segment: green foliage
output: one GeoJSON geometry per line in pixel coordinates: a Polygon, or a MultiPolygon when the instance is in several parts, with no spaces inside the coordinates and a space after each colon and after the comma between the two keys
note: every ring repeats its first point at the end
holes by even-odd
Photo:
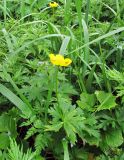
{"type": "Polygon", "coordinates": [[[107,93],[103,91],[96,91],[95,94],[82,93],[80,96],[80,99],[82,100],[78,100],[77,103],[79,106],[80,107],[83,109],[88,110],[86,111],[90,111],[92,112],[96,110],[97,111],[108,109],[114,108],[117,104],[116,103],[116,96],[114,96],[110,93],[107,93]]]}
{"type": "Polygon", "coordinates": [[[59,105],[55,105],[55,107],[54,108],[50,108],[49,111],[50,114],[53,118],[51,122],[51,125],[47,125],[46,127],[46,131],[53,131],[57,132],[63,127],[65,131],[67,136],[73,144],[75,143],[77,139],[76,137],[76,133],[78,133],[79,135],[81,128],[82,130],[83,125],[83,121],[85,118],[83,117],[83,113],[80,109],[76,108],[69,103],[71,102],[67,102],[69,101],[63,98],[59,98],[59,105]]]}
{"type": "Polygon", "coordinates": [[[50,135],[46,133],[41,133],[37,135],[35,141],[35,147],[37,154],[40,154],[41,150],[45,149],[45,147],[48,147],[48,142],[50,142],[50,135]]]}
{"type": "Polygon", "coordinates": [[[28,117],[31,116],[32,112],[31,111],[28,107],[27,105],[26,107],[26,104],[12,92],[4,86],[1,84],[0,85],[0,92],[6,97],[19,108],[22,112],[24,114],[28,117]]]}
{"type": "Polygon", "coordinates": [[[124,55],[123,51],[124,47],[123,43],[124,31],[124,14],[123,0],[117,1],[109,0],[89,0],[85,1],[69,0],[56,0],[58,7],[52,9],[49,5],[50,0],[44,0],[40,1],[34,0],[4,0],[0,2],[0,112],[0,160],[35,160],[46,159],[71,160],[84,160],[88,159],[109,160],[120,160],[124,159],[123,151],[124,123],[124,55]],[[62,54],[64,57],[72,59],[72,63],[67,67],[62,67],[54,66],[49,60],[49,53],[62,54]],[[20,147],[16,142],[20,142],[25,147],[20,147]],[[18,141],[12,140],[13,138],[18,141]]]}
{"type": "Polygon", "coordinates": [[[83,109],[87,110],[92,112],[93,111],[95,110],[94,106],[96,102],[96,98],[94,94],[82,93],[80,96],[80,102],[78,99],[77,103],[79,106],[80,107],[83,109]]]}
{"type": "Polygon", "coordinates": [[[9,135],[8,137],[7,133],[3,133],[5,132],[1,133],[0,134],[0,138],[1,142],[0,145],[0,149],[6,149],[9,145],[9,135]]]}
{"type": "Polygon", "coordinates": [[[0,138],[1,142],[0,145],[0,149],[7,149],[8,145],[9,147],[10,140],[9,142],[9,137],[16,138],[17,136],[17,124],[16,124],[18,120],[18,113],[17,115],[16,110],[12,109],[12,110],[8,112],[10,113],[6,113],[6,112],[1,115],[0,118],[0,138]]]}
{"type": "Polygon", "coordinates": [[[33,159],[37,160],[35,159],[36,153],[34,152],[35,153],[31,153],[31,150],[28,149],[26,153],[23,153],[23,147],[20,148],[17,144],[16,141],[15,141],[11,139],[10,142],[10,149],[8,149],[8,154],[9,160],[35,160],[33,159]]]}
{"type": "Polygon", "coordinates": [[[98,100],[100,104],[101,105],[97,106],[97,111],[100,111],[101,110],[114,108],[116,105],[116,101],[115,103],[116,97],[114,96],[110,93],[106,93],[103,91],[96,91],[95,93],[98,100]]]}
{"type": "Polygon", "coordinates": [[[115,129],[112,129],[108,131],[105,136],[106,143],[111,147],[116,147],[120,146],[123,142],[123,139],[121,130],[117,129],[119,130],[115,129]]]}

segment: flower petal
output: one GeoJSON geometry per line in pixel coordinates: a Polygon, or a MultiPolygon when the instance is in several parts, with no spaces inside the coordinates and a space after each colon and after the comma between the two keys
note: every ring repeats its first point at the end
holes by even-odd
{"type": "Polygon", "coordinates": [[[64,62],[65,60],[65,66],[67,66],[71,64],[72,62],[72,60],[68,58],[65,58],[64,62]]]}

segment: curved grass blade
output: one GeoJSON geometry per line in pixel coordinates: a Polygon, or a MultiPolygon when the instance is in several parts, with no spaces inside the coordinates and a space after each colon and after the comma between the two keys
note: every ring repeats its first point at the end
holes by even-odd
{"type": "Polygon", "coordinates": [[[10,90],[4,86],[5,85],[0,84],[0,93],[8,99],[16,106],[21,110],[24,115],[26,115],[27,119],[28,118],[32,115],[32,112],[28,106],[17,96],[10,90]]]}
{"type": "Polygon", "coordinates": [[[36,42],[37,41],[38,41],[49,38],[54,37],[60,37],[61,38],[66,36],[62,34],[48,34],[50,35],[46,35],[42,37],[40,37],[36,39],[26,43],[15,51],[14,50],[14,55],[18,54],[20,52],[30,45],[36,42]]]}
{"type": "Polygon", "coordinates": [[[121,27],[117,29],[109,32],[108,33],[101,36],[93,40],[88,43],[85,44],[80,47],[79,47],[71,52],[69,53],[71,54],[80,50],[86,46],[87,46],[94,43],[99,42],[101,40],[114,35],[120,32],[124,31],[124,27],[121,27]]]}
{"type": "Polygon", "coordinates": [[[33,113],[32,107],[28,100],[26,98],[20,91],[16,84],[11,77],[7,72],[5,68],[3,68],[3,72],[7,81],[10,82],[13,87],[17,93],[23,101],[28,107],[29,109],[30,107],[30,111],[31,109],[33,113]]]}
{"type": "Polygon", "coordinates": [[[5,28],[3,28],[2,31],[6,40],[6,41],[9,51],[10,54],[14,53],[13,44],[12,43],[9,35],[5,28]]]}
{"type": "Polygon", "coordinates": [[[66,36],[62,43],[59,53],[60,54],[62,54],[62,56],[65,52],[69,43],[70,39],[70,37],[66,36]]]}

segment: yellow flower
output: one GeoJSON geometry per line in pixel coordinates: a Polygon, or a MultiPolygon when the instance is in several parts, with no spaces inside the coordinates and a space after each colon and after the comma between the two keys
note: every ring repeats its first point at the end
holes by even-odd
{"type": "Polygon", "coordinates": [[[71,64],[72,62],[72,60],[68,58],[65,58],[64,60],[64,56],[60,55],[61,54],[53,55],[55,54],[51,54],[49,55],[51,63],[55,65],[62,66],[67,66],[71,64]]]}
{"type": "Polygon", "coordinates": [[[57,65],[63,66],[64,62],[64,57],[62,55],[58,54],[56,56],[56,61],[57,65]]]}
{"type": "Polygon", "coordinates": [[[50,2],[49,5],[51,8],[55,8],[58,7],[58,3],[56,2],[50,2]]]}

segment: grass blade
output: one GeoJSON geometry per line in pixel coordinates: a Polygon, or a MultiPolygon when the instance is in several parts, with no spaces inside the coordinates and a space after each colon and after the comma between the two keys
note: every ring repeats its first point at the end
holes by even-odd
{"type": "Polygon", "coordinates": [[[60,54],[64,55],[65,52],[69,43],[70,39],[70,37],[66,36],[62,43],[59,53],[60,54]]]}
{"type": "Polygon", "coordinates": [[[24,17],[25,13],[25,2],[26,1],[22,0],[20,2],[20,8],[21,18],[24,17]]]}
{"type": "Polygon", "coordinates": [[[103,35],[93,40],[88,43],[87,43],[76,49],[69,53],[71,54],[80,50],[86,46],[100,41],[101,40],[114,35],[120,32],[124,31],[124,27],[121,27],[117,29],[109,32],[109,33],[103,35]]]}
{"type": "Polygon", "coordinates": [[[88,78],[86,82],[86,87],[88,92],[91,92],[92,87],[91,87],[93,80],[95,70],[96,66],[96,63],[92,68],[89,74],[88,78]]]}
{"type": "Polygon", "coordinates": [[[5,28],[3,29],[2,30],[2,31],[6,40],[6,41],[9,51],[10,55],[12,53],[14,53],[13,44],[12,43],[9,35],[5,28]]]}
{"type": "Polygon", "coordinates": [[[12,79],[11,77],[7,72],[5,68],[3,68],[3,72],[7,81],[10,82],[13,87],[17,93],[21,98],[26,105],[30,108],[31,111],[32,109],[32,107],[29,102],[26,98],[20,91],[16,84],[15,83],[12,79]]]}
{"type": "MultiPolygon", "coordinates": [[[[82,24],[84,32],[84,43],[87,44],[89,43],[89,35],[87,26],[85,21],[82,19],[82,24]]],[[[89,45],[87,45],[86,47],[85,45],[84,59],[86,63],[89,63],[89,57],[90,59],[89,54],[89,45]]],[[[86,71],[87,67],[88,66],[84,65],[84,74],[86,71]]]]}
{"type": "Polygon", "coordinates": [[[72,0],[67,0],[66,2],[65,0],[65,5],[64,14],[64,18],[65,26],[68,26],[69,23],[71,18],[70,17],[71,14],[70,13],[71,4],[72,0]]]}
{"type": "Polygon", "coordinates": [[[7,12],[7,7],[6,0],[3,0],[4,6],[3,4],[4,8],[4,22],[6,26],[6,22],[7,12]]]}
{"type": "Polygon", "coordinates": [[[88,18],[90,5],[90,0],[87,0],[86,12],[85,17],[85,21],[88,26],[88,18]]]}
{"type": "Polygon", "coordinates": [[[77,0],[79,1],[75,0],[76,8],[78,16],[79,25],[80,29],[80,33],[81,41],[83,40],[82,31],[82,11],[81,13],[82,5],[82,0],[77,0]]]}
{"type": "Polygon", "coordinates": [[[17,96],[10,90],[4,86],[5,85],[0,84],[0,93],[8,99],[16,106],[22,111],[22,113],[28,117],[30,117],[32,114],[32,112],[28,106],[17,96]]]}

